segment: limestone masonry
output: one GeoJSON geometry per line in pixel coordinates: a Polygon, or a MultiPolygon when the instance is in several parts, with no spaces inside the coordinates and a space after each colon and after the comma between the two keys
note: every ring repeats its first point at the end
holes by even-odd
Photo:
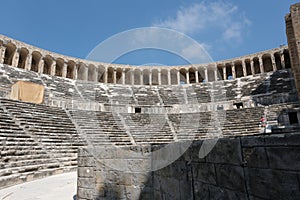
{"type": "Polygon", "coordinates": [[[290,11],[285,17],[288,46],[281,47],[235,58],[211,63],[180,66],[134,66],[95,62],[62,55],[47,51],[4,36],[0,34],[0,188],[6,187],[32,180],[70,171],[78,171],[77,200],[108,199],[184,200],[193,199],[300,199],[300,101],[300,3],[291,6],[290,11]]]}

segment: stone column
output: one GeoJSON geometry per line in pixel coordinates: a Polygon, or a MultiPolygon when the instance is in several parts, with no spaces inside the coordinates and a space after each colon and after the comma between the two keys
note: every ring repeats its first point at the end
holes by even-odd
{"type": "Polygon", "coordinates": [[[180,84],[180,71],[178,69],[177,74],[177,82],[179,86],[180,84]]]}
{"type": "Polygon", "coordinates": [[[199,72],[197,68],[195,71],[195,77],[196,83],[199,83],[199,72]]]}
{"type": "Polygon", "coordinates": [[[214,71],[214,81],[218,81],[218,70],[217,63],[214,63],[214,69],[213,67],[214,71]]]}
{"type": "Polygon", "coordinates": [[[31,52],[29,52],[26,58],[25,65],[25,70],[30,70],[31,68],[32,60],[32,56],[31,52]]]}
{"type": "Polygon", "coordinates": [[[158,85],[161,85],[161,69],[159,67],[158,72],[158,85]]]}
{"type": "Polygon", "coordinates": [[[286,68],[285,64],[285,60],[283,52],[282,52],[280,56],[281,63],[282,67],[282,69],[285,69],[286,68]]]}
{"type": "Polygon", "coordinates": [[[247,75],[247,71],[245,61],[244,59],[242,62],[243,74],[243,76],[246,77],[247,75]]]}
{"type": "Polygon", "coordinates": [[[129,70],[131,71],[131,85],[134,85],[135,79],[134,81],[135,75],[134,77],[135,74],[133,70],[129,70]]]}
{"type": "Polygon", "coordinates": [[[218,81],[218,69],[216,67],[214,70],[214,77],[215,81],[218,81]]]}
{"type": "Polygon", "coordinates": [[[259,55],[259,60],[260,72],[263,73],[264,73],[264,69],[262,57],[260,56],[259,55]]]}
{"type": "Polygon", "coordinates": [[[222,67],[223,71],[223,79],[226,80],[227,80],[226,66],[227,65],[223,65],[223,69],[222,67]]]}
{"type": "Polygon", "coordinates": [[[62,73],[62,77],[66,78],[67,72],[67,65],[64,61],[63,66],[62,73]]]}
{"type": "Polygon", "coordinates": [[[0,64],[3,64],[4,63],[5,55],[6,47],[5,46],[1,46],[0,51],[0,64]]]}
{"type": "Polygon", "coordinates": [[[140,69],[140,74],[139,72],[140,76],[140,85],[144,85],[143,80],[143,73],[140,69]]]}
{"type": "Polygon", "coordinates": [[[84,79],[82,80],[88,81],[89,73],[88,65],[87,67],[84,63],[83,65],[85,66],[84,69],[84,79]]]}
{"type": "Polygon", "coordinates": [[[273,70],[274,72],[277,71],[277,66],[276,65],[275,58],[272,54],[271,59],[273,70]]]}
{"type": "Polygon", "coordinates": [[[205,76],[205,81],[207,84],[208,80],[208,71],[206,66],[204,70],[205,76]]]}
{"type": "MultiPolygon", "coordinates": [[[[78,76],[78,64],[75,64],[73,74],[73,79],[76,80],[77,80],[78,76]]],[[[98,81],[98,80],[97,79],[97,81],[98,81]]]]}
{"type": "Polygon", "coordinates": [[[123,67],[122,72],[122,78],[121,76],[122,80],[122,84],[125,85],[125,69],[123,67]]]}
{"type": "Polygon", "coordinates": [[[114,67],[113,76],[113,83],[116,84],[117,78],[117,72],[115,68],[114,67]]]}
{"type": "Polygon", "coordinates": [[[255,75],[254,64],[253,58],[250,62],[251,67],[251,71],[252,75],[255,75]]]}
{"type": "Polygon", "coordinates": [[[26,60],[28,61],[26,61],[25,70],[31,70],[32,60],[32,55],[33,54],[29,53],[26,60]]]}
{"type": "Polygon", "coordinates": [[[170,69],[166,70],[168,71],[168,85],[171,85],[171,70],[170,69]]]}
{"type": "Polygon", "coordinates": [[[98,82],[98,69],[95,65],[94,69],[94,73],[93,76],[94,80],[92,81],[97,82],[98,82]]]}
{"type": "Polygon", "coordinates": [[[189,73],[189,71],[186,71],[186,84],[190,84],[189,73]]]}
{"type": "Polygon", "coordinates": [[[233,62],[231,64],[232,72],[232,76],[234,80],[236,77],[236,75],[235,66],[233,62]]]}
{"type": "Polygon", "coordinates": [[[149,85],[152,85],[152,71],[150,69],[149,74],[149,85]]]}
{"type": "Polygon", "coordinates": [[[12,66],[14,67],[18,67],[19,58],[20,54],[19,55],[18,49],[16,49],[12,58],[12,66]]]}
{"type": "Polygon", "coordinates": [[[107,83],[108,81],[108,70],[107,66],[105,66],[104,79],[104,83],[107,83]]]}
{"type": "Polygon", "coordinates": [[[56,62],[54,59],[51,65],[50,75],[51,74],[53,77],[55,75],[56,67],[56,62]]]}
{"type": "Polygon", "coordinates": [[[41,60],[39,62],[38,69],[38,73],[43,73],[44,71],[44,61],[41,56],[41,60]]]}
{"type": "MultiPolygon", "coordinates": [[[[53,76],[55,76],[56,68],[56,62],[57,61],[53,60],[51,65],[50,74],[53,76]]],[[[67,75],[67,68],[66,70],[66,77],[67,75]]],[[[63,71],[65,70],[63,69],[62,74],[63,76],[63,71]]],[[[64,68],[64,66],[62,67],[64,68]]]]}

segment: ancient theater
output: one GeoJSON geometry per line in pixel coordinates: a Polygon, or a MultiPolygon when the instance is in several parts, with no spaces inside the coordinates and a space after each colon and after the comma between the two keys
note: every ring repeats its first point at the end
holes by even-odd
{"type": "Polygon", "coordinates": [[[38,48],[0,34],[0,189],[68,172],[77,172],[77,194],[73,197],[79,200],[110,199],[150,200],[227,199],[300,199],[300,70],[300,4],[291,5],[290,12],[285,17],[287,45],[240,57],[208,63],[178,66],[135,66],[92,61],[62,55],[38,48]]]}

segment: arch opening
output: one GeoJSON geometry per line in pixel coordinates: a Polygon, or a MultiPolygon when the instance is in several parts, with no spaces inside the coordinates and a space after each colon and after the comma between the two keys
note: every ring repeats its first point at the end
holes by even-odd
{"type": "Polygon", "coordinates": [[[168,85],[168,70],[164,69],[162,69],[161,74],[161,84],[164,85],[168,85]]]}
{"type": "Polygon", "coordinates": [[[205,78],[205,68],[204,67],[200,67],[199,69],[198,67],[198,75],[199,83],[204,83],[206,81],[205,78]]]}
{"type": "Polygon", "coordinates": [[[50,75],[51,73],[51,67],[53,62],[53,58],[51,56],[47,55],[44,59],[44,68],[43,73],[46,74],[50,75]]]}
{"type": "Polygon", "coordinates": [[[107,83],[114,83],[114,79],[113,81],[114,77],[113,76],[114,72],[114,68],[112,67],[108,67],[107,72],[108,73],[107,76],[107,83]]]}
{"type": "Polygon", "coordinates": [[[180,84],[186,84],[187,80],[186,79],[186,71],[187,73],[186,69],[180,69],[179,74],[180,72],[180,84]]]}
{"type": "Polygon", "coordinates": [[[284,54],[284,58],[285,68],[291,68],[291,65],[289,52],[286,48],[283,53],[284,54]]]}
{"type": "Polygon", "coordinates": [[[190,68],[188,71],[189,75],[189,82],[192,83],[196,83],[196,79],[195,70],[194,68],[190,68]]]}
{"type": "Polygon", "coordinates": [[[177,85],[178,84],[177,75],[177,70],[173,69],[172,68],[170,72],[171,78],[171,85],[177,85]]]}
{"type": "Polygon", "coordinates": [[[280,53],[278,52],[277,51],[274,55],[275,59],[275,62],[277,70],[281,70],[283,67],[282,66],[280,53]]]}
{"type": "Polygon", "coordinates": [[[80,63],[79,66],[77,73],[77,79],[80,80],[87,80],[87,67],[84,63],[80,63]]]}
{"type": "Polygon", "coordinates": [[[263,65],[264,69],[265,72],[269,72],[273,71],[272,60],[270,55],[268,53],[267,55],[263,55],[262,58],[263,65]]]}
{"type": "Polygon", "coordinates": [[[31,71],[37,72],[39,71],[38,67],[39,69],[39,64],[41,60],[42,56],[39,52],[35,51],[32,53],[31,71]]]}
{"type": "Polygon", "coordinates": [[[96,81],[97,79],[97,70],[95,66],[91,64],[88,66],[88,81],[96,81]]]}
{"type": "Polygon", "coordinates": [[[246,70],[246,74],[247,76],[252,75],[251,64],[251,63],[250,59],[246,59],[245,62],[246,70]]]}
{"type": "Polygon", "coordinates": [[[131,85],[132,83],[132,75],[133,71],[131,69],[127,68],[126,70],[125,68],[125,75],[126,73],[125,78],[125,84],[131,85]]]}
{"type": "Polygon", "coordinates": [[[12,65],[12,61],[15,53],[16,51],[16,47],[13,43],[9,43],[5,45],[6,48],[4,56],[4,64],[11,65],[12,65]]]}
{"type": "Polygon", "coordinates": [[[16,67],[20,68],[25,69],[26,63],[27,58],[29,54],[29,51],[25,48],[21,48],[19,55],[19,57],[18,66],[16,67]]]}
{"type": "Polygon", "coordinates": [[[261,73],[260,68],[259,58],[255,57],[254,59],[253,57],[253,64],[254,70],[254,74],[258,74],[261,73]]]}
{"type": "Polygon", "coordinates": [[[105,68],[105,67],[101,65],[99,66],[98,67],[98,82],[103,83],[104,83],[105,68]]]}
{"type": "Polygon", "coordinates": [[[148,69],[144,69],[142,73],[143,73],[143,84],[146,85],[150,85],[149,79],[150,71],[148,69]]]}
{"type": "Polygon", "coordinates": [[[238,61],[234,63],[235,69],[236,78],[237,78],[243,77],[243,70],[242,61],[238,61]]]}
{"type": "Polygon", "coordinates": [[[65,63],[63,59],[62,58],[58,58],[56,61],[55,74],[55,76],[59,76],[62,77],[64,64],[65,63]]]}
{"type": "Polygon", "coordinates": [[[75,77],[76,63],[73,61],[69,61],[67,65],[67,71],[66,78],[72,79],[76,78],[75,77]]]}
{"type": "Polygon", "coordinates": [[[116,73],[116,83],[117,83],[121,84],[122,76],[122,68],[117,68],[116,73]]]}
{"type": "Polygon", "coordinates": [[[218,80],[224,80],[223,71],[223,65],[219,64],[217,65],[218,75],[217,73],[218,80]]]}
{"type": "Polygon", "coordinates": [[[229,80],[233,79],[232,71],[232,67],[230,63],[228,63],[224,66],[226,66],[226,74],[227,80],[229,80]]]}
{"type": "Polygon", "coordinates": [[[158,70],[157,69],[153,69],[152,72],[152,84],[150,85],[159,85],[158,76],[158,70]]]}
{"type": "Polygon", "coordinates": [[[140,85],[143,83],[140,82],[141,78],[141,71],[138,69],[136,69],[133,71],[134,75],[134,85],[140,85]]]}
{"type": "Polygon", "coordinates": [[[212,66],[208,66],[207,68],[208,82],[212,82],[215,81],[215,68],[212,66]]]}

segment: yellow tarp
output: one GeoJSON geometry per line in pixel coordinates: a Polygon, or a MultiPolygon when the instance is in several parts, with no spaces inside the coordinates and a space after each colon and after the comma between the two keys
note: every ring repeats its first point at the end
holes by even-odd
{"type": "Polygon", "coordinates": [[[44,86],[42,85],[37,84],[29,82],[22,81],[18,81],[12,86],[11,95],[11,99],[17,100],[34,103],[39,104],[43,103],[44,95],[44,86]]]}

